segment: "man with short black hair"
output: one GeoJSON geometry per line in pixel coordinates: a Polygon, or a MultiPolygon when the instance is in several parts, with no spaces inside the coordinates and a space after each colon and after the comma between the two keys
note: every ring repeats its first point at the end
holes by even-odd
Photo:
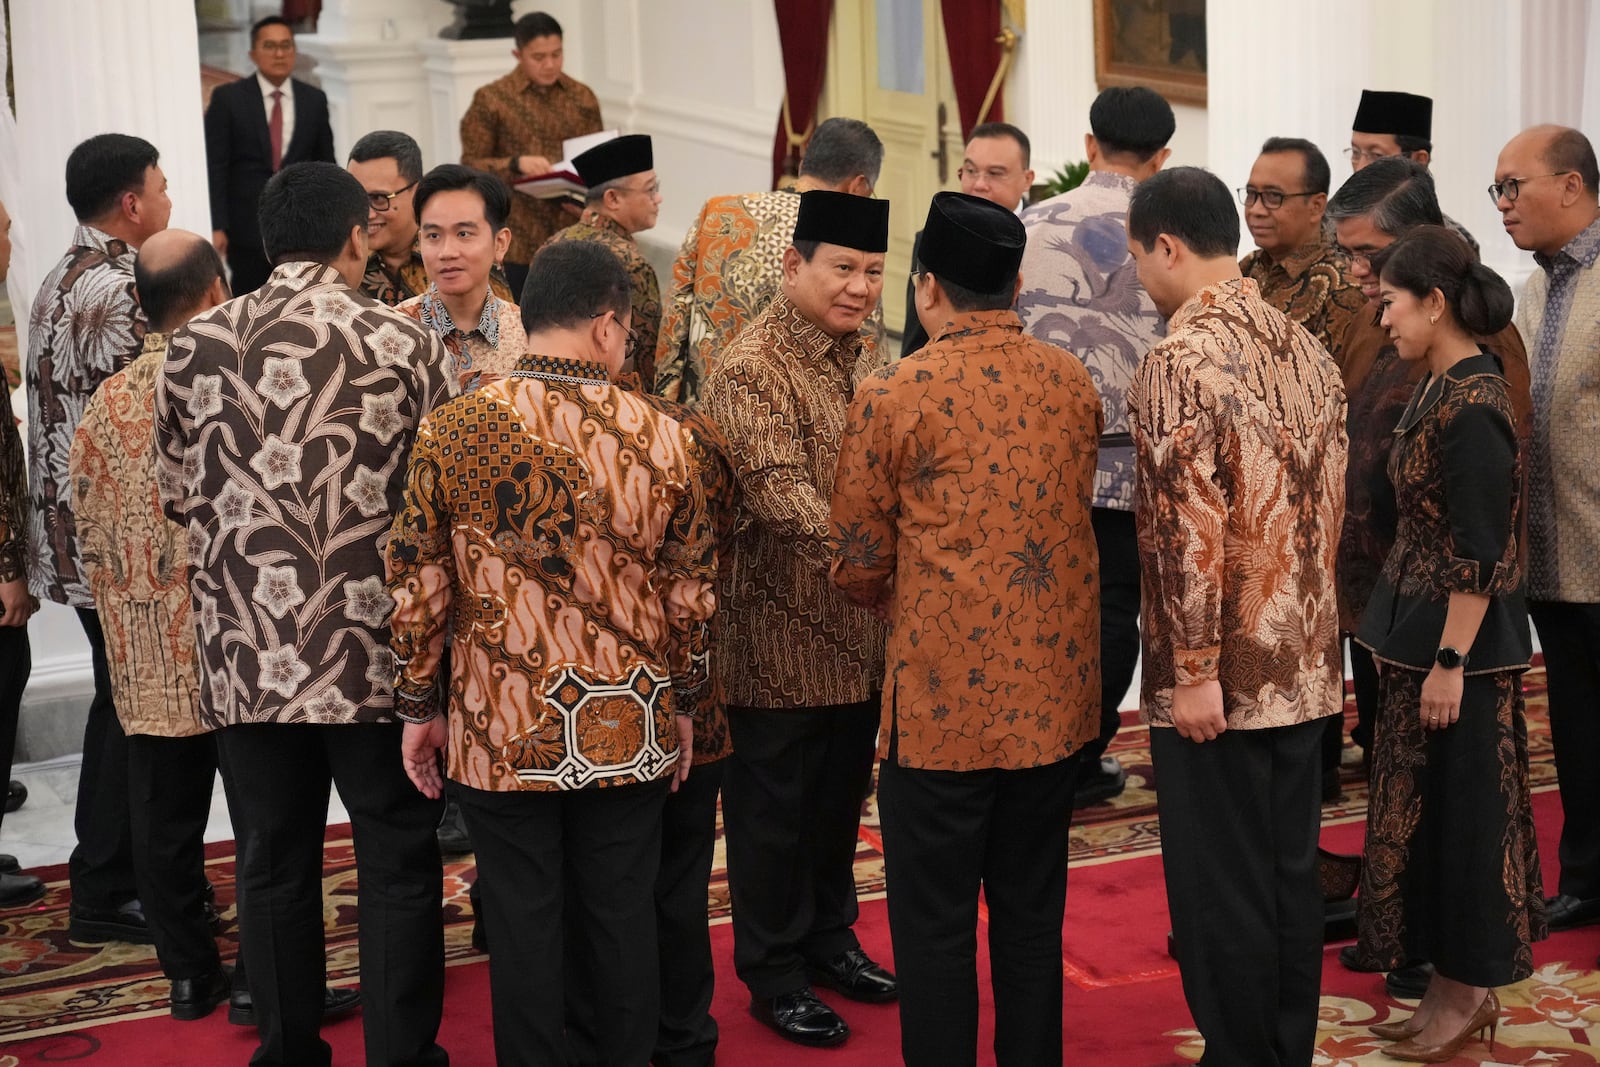
{"type": "Polygon", "coordinates": [[[27,366],[30,516],[29,585],[32,594],[75,609],[90,645],[95,685],[84,733],[83,755],[74,820],[78,841],[68,865],[73,897],[68,938],[86,946],[114,940],[149,944],[149,932],[138,902],[130,847],[126,737],[117,721],[101,623],[84,577],[72,506],[69,470],[70,444],[85,405],[102,382],[138,357],[149,325],[134,296],[133,263],[139,244],[168,225],[172,206],[156,148],[145,140],[120,134],[100,134],[75,146],[66,163],[66,196],[79,222],[68,253],[42,283],[31,312],[27,366]]]}
{"type": "Polygon", "coordinates": [[[1029,237],[1021,271],[1025,283],[1015,306],[1028,334],[1072,352],[1089,370],[1100,389],[1107,439],[1100,442],[1092,519],[1098,543],[1101,620],[1102,698],[1099,735],[1085,749],[1075,802],[1080,808],[1121,794],[1127,777],[1117,758],[1105,755],[1121,723],[1120,706],[1130,687],[1139,654],[1139,569],[1133,518],[1133,452],[1126,434],[1126,393],[1141,355],[1164,337],[1166,324],[1141,286],[1126,248],[1124,223],[1128,201],[1137,184],[1160,171],[1171,151],[1166,147],[1176,129],[1171,105],[1151,89],[1118,87],[1102,91],[1091,106],[1085,144],[1090,173],[1079,187],[1031,206],[1021,215],[1029,237]]]}
{"type": "MultiPolygon", "coordinates": [[[[1433,102],[1430,97],[1405,92],[1364,90],[1352,126],[1351,142],[1345,153],[1351,162],[1352,172],[1358,172],[1375,160],[1397,157],[1409,159],[1426,169],[1431,165],[1431,125],[1433,102]]],[[[1480,248],[1472,235],[1459,223],[1447,216],[1441,216],[1443,224],[1461,237],[1476,251],[1480,248]]]]}
{"type": "Polygon", "coordinates": [[[188,529],[190,595],[198,646],[201,715],[220,724],[217,749],[236,787],[231,812],[239,843],[239,919],[260,1039],[254,1063],[329,1064],[332,1051],[316,1032],[325,1007],[322,880],[323,842],[330,787],[336,782],[356,841],[362,1006],[368,1064],[443,1065],[449,1060],[436,1041],[442,1009],[443,951],[437,804],[414,791],[401,766],[383,546],[417,423],[456,389],[450,358],[435,335],[355,290],[367,263],[368,196],[356,179],[333,163],[300,163],[278,172],[262,192],[259,223],[267,252],[276,264],[267,284],[191,321],[174,333],[155,398],[159,480],[165,514],[188,529]]]}
{"type": "Polygon", "coordinates": [[[634,235],[655,226],[661,201],[660,184],[654,169],[652,143],[649,135],[631,134],[612,139],[576,156],[573,163],[587,188],[583,219],[553,235],[548,243],[587,241],[598,242],[617,256],[629,273],[632,296],[632,313],[628,360],[618,381],[646,391],[654,390],[656,349],[662,314],[660,291],[655,270],[641,251],[634,235]]]}
{"type": "Polygon", "coordinates": [[[802,194],[791,242],[782,259],[782,291],[737,337],[705,382],[704,410],[727,437],[742,492],[730,571],[720,582],[721,637],[716,665],[727,695],[732,749],[723,787],[736,971],[752,993],[751,1013],[788,1040],[812,1046],[836,1045],[849,1037],[849,1025],[811,991],[813,980],[859,1001],[886,1001],[896,997],[895,977],[868,958],[852,929],[858,913],[852,867],[861,809],[869,787],[883,678],[885,625],[872,613],[847,601],[828,581],[832,539],[829,505],[847,409],[858,384],[886,362],[882,347],[866,345],[861,329],[881,297],[889,202],[832,190],[812,189],[802,194]]]}
{"type": "Polygon", "coordinates": [[[832,493],[833,581],[852,601],[889,617],[888,682],[879,724],[879,808],[900,999],[902,1053],[907,1064],[975,1062],[978,1036],[976,937],[980,885],[987,905],[997,1064],[1042,1066],[1062,1063],[1062,932],[1072,805],[1082,746],[1097,736],[1101,702],[1096,544],[1089,515],[1102,419],[1099,392],[1082,364],[1059,348],[1024,334],[1013,310],[1027,234],[1009,207],[959,193],[935,195],[922,236],[915,306],[934,342],[864,382],[853,400],[832,493]]]}
{"type": "Polygon", "coordinates": [[[1323,226],[1331,178],[1328,162],[1316,144],[1301,138],[1273,137],[1264,142],[1245,187],[1238,189],[1246,224],[1258,248],[1239,261],[1242,274],[1255,280],[1264,299],[1311,332],[1338,362],[1339,346],[1353,316],[1366,302],[1350,271],[1349,259],[1335,249],[1323,226]]]}
{"type": "Polygon", "coordinates": [[[242,294],[261,287],[271,270],[257,222],[257,202],[268,180],[282,167],[300,161],[335,161],[327,98],[321,89],[292,77],[298,53],[290,24],[279,16],[268,16],[251,25],[249,57],[257,68],[255,75],[218,86],[212,92],[204,123],[214,245],[228,260],[234,292],[242,294]]]}
{"type": "Polygon", "coordinates": [[[1169,323],[1168,336],[1142,359],[1127,399],[1137,458],[1137,514],[1144,600],[1141,714],[1149,724],[1169,907],[1183,987],[1209,1063],[1290,1066],[1310,1063],[1316,1040],[1324,914],[1317,862],[1322,721],[1344,707],[1333,576],[1344,489],[1345,405],[1336,365],[1310,334],[1267,303],[1238,269],[1239,216],[1226,186],[1209,172],[1185,166],[1153,177],[1135,190],[1128,209],[1127,246],[1146,290],[1169,323]]]}
{"type": "Polygon", "coordinates": [[[369,258],[360,291],[391,306],[420,295],[427,287],[427,275],[417,246],[418,224],[413,205],[414,190],[424,174],[421,149],[410,135],[397,131],[381,130],[369,132],[356,141],[349,154],[346,169],[360,181],[369,198],[370,211],[368,223],[369,258]]]}
{"type": "Polygon", "coordinates": [[[1559,844],[1560,873],[1556,893],[1546,902],[1550,929],[1567,929],[1600,921],[1600,722],[1595,708],[1600,679],[1600,448],[1589,414],[1600,393],[1594,378],[1595,354],[1600,347],[1600,227],[1600,167],[1589,139],[1577,129],[1543,124],[1520,132],[1500,150],[1490,191],[1507,233],[1538,265],[1519,301],[1516,324],[1532,347],[1532,414],[1528,456],[1528,603],[1548,671],[1550,723],[1564,817],[1559,844]]]}
{"type": "MultiPolygon", "coordinates": [[[[791,243],[802,194],[814,189],[871,197],[881,170],[884,147],[875,132],[861,120],[837,117],[820,122],[807,144],[793,189],[710,198],[703,206],[682,243],[663,302],[663,318],[655,360],[657,392],[668,398],[696,407],[707,376],[739,333],[770,304],[782,287],[782,262],[791,243]]],[[[875,305],[862,331],[874,345],[882,337],[882,308],[875,305]]]]}
{"type": "MultiPolygon", "coordinates": [[[[1026,204],[1034,177],[1031,161],[1031,146],[1027,135],[1016,126],[1002,122],[987,122],[974,127],[965,147],[963,163],[957,172],[962,193],[983,198],[1014,212],[1020,211],[1026,204]]],[[[928,343],[928,336],[921,324],[916,306],[915,289],[917,273],[914,269],[907,282],[906,323],[902,333],[902,358],[918,350],[928,343]]],[[[912,262],[915,269],[921,238],[920,230],[914,240],[912,262]]]]}
{"type": "Polygon", "coordinates": [[[654,898],[664,802],[690,771],[693,697],[706,684],[707,622],[713,608],[716,547],[688,434],[676,421],[610,382],[625,360],[630,304],[628,278],[614,255],[592,241],[543,248],[531,265],[521,308],[529,352],[510,376],[446,404],[424,418],[410,460],[404,499],[387,539],[399,716],[405,720],[404,766],[419,791],[439,797],[441,749],[475,844],[487,927],[496,1056],[501,1064],[567,1063],[563,987],[569,960],[593,979],[593,1037],[600,1064],[646,1064],[657,1039],[657,936],[654,898]],[[452,641],[446,707],[440,707],[438,677],[446,638],[452,641]],[[489,621],[478,604],[497,604],[489,621]]]}
{"type": "MultiPolygon", "coordinates": [[[[602,130],[601,108],[593,90],[564,73],[564,34],[559,22],[547,13],[534,11],[519,18],[514,27],[516,69],[477,90],[460,123],[461,163],[491,172],[511,184],[520,178],[546,173],[563,158],[563,141],[602,130]]],[[[519,299],[531,256],[568,220],[560,201],[519,194],[514,197],[510,221],[512,240],[504,265],[514,299],[519,299]]]]}

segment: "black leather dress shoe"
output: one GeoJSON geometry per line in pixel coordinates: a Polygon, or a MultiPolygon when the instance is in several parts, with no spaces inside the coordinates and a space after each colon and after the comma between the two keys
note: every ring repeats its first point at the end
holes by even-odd
{"type": "Polygon", "coordinates": [[[0,854],[0,873],[20,873],[21,869],[20,863],[16,856],[8,854],[0,854]]]}
{"type": "Polygon", "coordinates": [[[1101,758],[1095,766],[1086,769],[1077,782],[1074,795],[1074,809],[1080,809],[1116,797],[1125,790],[1127,774],[1116,757],[1105,756],[1101,758]]]}
{"type": "Polygon", "coordinates": [[[171,982],[170,1011],[173,1018],[182,1021],[196,1021],[209,1015],[215,1007],[229,996],[232,978],[228,971],[219,969],[211,974],[192,979],[176,979],[171,982]]]}
{"type": "Polygon", "coordinates": [[[1551,931],[1570,929],[1600,921],[1600,898],[1581,899],[1567,894],[1562,894],[1546,899],[1547,919],[1551,931]]]}
{"type": "Polygon", "coordinates": [[[1389,972],[1385,979],[1386,990],[1390,996],[1399,999],[1420,999],[1425,995],[1435,970],[1431,963],[1423,961],[1414,961],[1389,972]]]}
{"type": "Polygon", "coordinates": [[[841,1017],[817,998],[808,987],[770,999],[753,998],[750,1007],[751,1014],[786,1039],[796,1043],[816,1047],[826,1047],[841,1044],[849,1035],[849,1027],[841,1017]]]}
{"type": "Polygon", "coordinates": [[[1360,955],[1358,944],[1350,944],[1341,949],[1339,955],[1339,961],[1342,966],[1349,970],[1360,973],[1380,973],[1386,969],[1381,965],[1360,955]]]}
{"type": "Polygon", "coordinates": [[[68,942],[81,947],[95,946],[111,942],[147,945],[153,942],[140,902],[133,899],[112,910],[106,911],[71,908],[68,933],[68,942]]]}
{"type": "Polygon", "coordinates": [[[8,872],[0,872],[0,908],[14,908],[29,904],[43,897],[46,891],[44,884],[39,878],[30,875],[8,872]]]}
{"type": "Polygon", "coordinates": [[[473,850],[469,834],[460,808],[454,799],[448,799],[436,832],[441,855],[450,857],[470,854],[473,850]]]}
{"type": "Polygon", "coordinates": [[[895,976],[873,961],[860,947],[850,949],[825,962],[808,964],[807,971],[813,983],[836,991],[853,1000],[871,1003],[880,1003],[896,999],[898,991],[895,976]]]}
{"type": "MultiPolygon", "coordinates": [[[[358,988],[326,987],[321,1021],[332,1021],[350,1014],[360,1006],[360,993],[358,988]]],[[[249,990],[236,990],[229,996],[228,1023],[243,1026],[256,1026],[257,1020],[249,990]]]]}

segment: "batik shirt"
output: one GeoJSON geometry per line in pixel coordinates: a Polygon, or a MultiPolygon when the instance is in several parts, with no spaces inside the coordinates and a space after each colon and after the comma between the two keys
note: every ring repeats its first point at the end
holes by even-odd
{"type": "Polygon", "coordinates": [[[832,493],[832,517],[838,544],[832,579],[852,601],[886,611],[891,623],[878,755],[886,758],[893,737],[901,766],[954,771],[1036,767],[1065,759],[1098,733],[1101,701],[1097,543],[1090,519],[1097,448],[1102,425],[1100,394],[1082,364],[1061,349],[1023,334],[1014,312],[960,314],[925,347],[865,381],[853,400],[832,493]]]}
{"type": "Polygon", "coordinates": [[[1349,260],[1328,241],[1320,238],[1275,261],[1259,248],[1251,252],[1240,261],[1241,274],[1256,281],[1263,299],[1309,331],[1339,363],[1339,348],[1352,321],[1366,309],[1367,300],[1350,272],[1349,260]]]}
{"type": "Polygon", "coordinates": [[[437,710],[436,678],[447,632],[451,634],[447,771],[453,781],[481,790],[568,790],[651,781],[669,774],[678,760],[677,701],[704,686],[707,664],[706,622],[714,608],[715,539],[683,427],[641,399],[612,385],[599,365],[531,355],[508,377],[449,403],[425,417],[413,449],[403,507],[396,516],[388,546],[398,693],[406,719],[425,719],[437,710]]]}
{"type": "MultiPolygon", "coordinates": [[[[516,156],[539,155],[554,164],[562,160],[563,140],[602,130],[600,103],[588,87],[563,74],[548,88],[537,85],[519,68],[477,90],[459,125],[463,164],[493,173],[510,183],[517,179],[510,166],[516,156]]],[[[543,200],[514,191],[508,224],[513,235],[506,261],[527,264],[534,253],[567,219],[557,200],[543,200]]]]}
{"type": "MultiPolygon", "coordinates": [[[[783,252],[791,246],[801,198],[799,192],[779,191],[716,197],[706,202],[685,237],[673,267],[670,286],[663,299],[663,318],[655,357],[656,391],[671,399],[696,407],[707,376],[739,333],[764,311],[781,289],[783,252]]],[[[883,346],[885,335],[880,302],[860,331],[869,346],[883,346]]]]}
{"type": "Polygon", "coordinates": [[[154,393],[168,349],[166,336],[152,331],[144,337],[144,351],[133,363],[104,382],[91,399],[76,432],[70,455],[70,481],[86,579],[104,632],[106,656],[118,720],[127,734],[178,737],[204,733],[221,724],[201,718],[195,636],[190,613],[185,530],[162,513],[155,460],[154,393]]]}
{"type": "Polygon", "coordinates": [[[848,409],[858,384],[881,366],[882,347],[868,349],[859,334],[837,339],[806,318],[781,294],[740,334],[706,382],[702,406],[729,441],[742,496],[719,597],[723,628],[716,661],[730,705],[766,708],[802,708],[859,702],[881,691],[886,625],[869,611],[849,602],[829,581],[833,544],[829,506],[848,409]]]}
{"type": "Polygon", "coordinates": [[[33,305],[30,318],[27,366],[29,484],[31,500],[28,577],[32,594],[77,608],[94,606],[82,572],[68,470],[73,435],[87,403],[100,384],[140,355],[148,324],[135,298],[133,270],[136,249],[90,226],[81,225],[75,230],[70,251],[46,278],[33,305]]]}
{"type": "Polygon", "coordinates": [[[1099,450],[1094,506],[1125,510],[1133,509],[1133,448],[1124,435],[1128,432],[1126,395],[1141,357],[1163,338],[1167,326],[1137,278],[1136,266],[1127,251],[1126,216],[1135,180],[1116,173],[1095,171],[1077,188],[1028,208],[1021,216],[1028,236],[1021,272],[1024,286],[1015,306],[1028,334],[1070,351],[1085,365],[1101,394],[1107,439],[1099,450]]]}
{"type": "Polygon", "coordinates": [[[383,549],[402,491],[413,437],[422,415],[455,392],[456,375],[438,336],[346,285],[331,267],[293,261],[277,266],[264,287],[198,317],[175,332],[155,397],[158,476],[165,513],[184,527],[190,563],[189,583],[199,656],[203,718],[227,725],[262,722],[331,724],[389,721],[393,706],[393,675],[383,549]]]}
{"type": "Polygon", "coordinates": [[[27,490],[26,462],[17,421],[14,415],[11,398],[11,383],[0,369],[0,584],[27,578],[29,504],[27,490]]]}
{"type": "MultiPolygon", "coordinates": [[[[429,289],[430,283],[418,243],[420,236],[414,243],[409,257],[397,271],[391,271],[377,252],[370,255],[360,288],[361,292],[389,306],[396,306],[421,295],[429,289]]],[[[497,267],[491,271],[489,282],[492,292],[502,300],[515,301],[502,271],[497,267]]]]}
{"type": "Polygon", "coordinates": [[[394,310],[417,321],[440,337],[455,364],[460,392],[465,392],[505,377],[516,367],[526,349],[526,334],[522,327],[519,307],[488,292],[477,323],[469,330],[463,330],[455,324],[436,291],[430,287],[423,295],[401,303],[394,310]]]}
{"type": "Polygon", "coordinates": [[[662,315],[661,295],[655,271],[640,249],[634,237],[615,220],[591,211],[580,221],[554,234],[548,243],[567,241],[589,241],[600,244],[615,254],[625,267],[630,281],[632,314],[631,327],[632,332],[624,373],[634,372],[647,389],[656,381],[656,348],[662,315]]]}
{"type": "Polygon", "coordinates": [[[1142,716],[1152,725],[1170,727],[1173,687],[1219,681],[1229,730],[1289,726],[1342,711],[1343,675],[1334,584],[1334,560],[1343,508],[1346,450],[1344,393],[1337,366],[1311,335],[1261,299],[1254,281],[1240,278],[1203,288],[1173,313],[1167,338],[1142,360],[1128,399],[1137,456],[1137,520],[1142,577],[1142,716]]]}

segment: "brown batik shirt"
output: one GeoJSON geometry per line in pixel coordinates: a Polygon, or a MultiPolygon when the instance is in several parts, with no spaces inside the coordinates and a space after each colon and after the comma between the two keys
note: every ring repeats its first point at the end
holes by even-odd
{"type": "MultiPolygon", "coordinates": [[[[420,296],[430,288],[430,282],[418,243],[420,236],[414,243],[408,259],[396,270],[391,270],[377,252],[370,254],[360,289],[363,293],[391,307],[420,296]]],[[[495,297],[516,303],[501,269],[496,268],[491,271],[489,283],[495,297]]]]}
{"type": "Polygon", "coordinates": [[[878,694],[883,684],[885,625],[869,611],[849,602],[829,581],[833,537],[829,505],[849,405],[858,384],[881,366],[882,347],[867,347],[859,334],[837,339],[804,317],[781,293],[732,344],[707,380],[701,403],[731,445],[742,497],[719,596],[724,632],[716,657],[728,700],[731,705],[764,708],[802,708],[858,702],[878,694]]]}
{"type": "Polygon", "coordinates": [[[1259,248],[1241,259],[1240,268],[1243,275],[1256,281],[1263,299],[1309,331],[1338,361],[1338,349],[1352,320],[1365,309],[1367,300],[1350,272],[1349,260],[1320,234],[1318,239],[1275,261],[1259,248]]]}
{"type": "Polygon", "coordinates": [[[1038,767],[1065,759],[1098,733],[1100,712],[1098,553],[1090,518],[1102,413],[1098,389],[1082,363],[1062,349],[1024,334],[1014,311],[989,311],[956,316],[927,346],[862,383],[853,402],[832,492],[832,518],[838,541],[832,580],[857,604],[886,611],[891,621],[879,756],[887,757],[891,738],[898,734],[897,759],[902,766],[953,771],[1038,767]]]}
{"type": "Polygon", "coordinates": [[[706,621],[714,610],[715,540],[686,431],[644,399],[614,386],[599,365],[530,354],[511,375],[446,404],[424,418],[411,457],[405,492],[387,544],[397,691],[406,719],[424,719],[437,710],[436,674],[450,632],[448,775],[471,789],[557,791],[652,781],[670,774],[680,754],[675,716],[704,684],[707,668],[706,621]]]}
{"type": "Polygon", "coordinates": [[[1260,298],[1255,281],[1237,278],[1204,288],[1173,313],[1167,338],[1143,358],[1128,399],[1136,451],[1136,509],[1142,577],[1142,715],[1152,725],[1170,727],[1173,687],[1219,680],[1229,729],[1256,729],[1291,725],[1339,713],[1343,706],[1343,677],[1334,582],[1334,561],[1343,509],[1346,450],[1344,393],[1337,366],[1310,334],[1260,298]]]}
{"type": "Polygon", "coordinates": [[[0,584],[27,578],[28,515],[29,511],[26,465],[21,438],[11,399],[11,383],[0,368],[0,584]]]}
{"type": "Polygon", "coordinates": [[[395,310],[415,320],[438,335],[454,360],[460,391],[465,392],[505,377],[514,369],[526,351],[526,334],[522,327],[519,307],[488,292],[478,320],[473,326],[464,329],[455,323],[435,290],[431,286],[423,295],[396,306],[395,310]]]}
{"type": "MultiPolygon", "coordinates": [[[[538,86],[519,68],[478,89],[459,124],[463,164],[493,173],[510,183],[518,179],[511,166],[516,156],[541,155],[554,164],[562,160],[563,140],[602,130],[600,103],[589,88],[562,73],[551,87],[538,86]]],[[[526,265],[536,250],[567,221],[560,203],[514,192],[508,224],[513,234],[506,261],[526,265]]]]}
{"type": "Polygon", "coordinates": [[[651,389],[656,379],[655,363],[657,338],[660,330],[662,314],[661,296],[656,272],[642,252],[635,238],[615,220],[592,211],[586,211],[582,220],[559,231],[550,238],[549,244],[566,241],[590,241],[606,247],[623,263],[630,280],[632,316],[627,362],[622,373],[636,373],[645,390],[651,389]]]}

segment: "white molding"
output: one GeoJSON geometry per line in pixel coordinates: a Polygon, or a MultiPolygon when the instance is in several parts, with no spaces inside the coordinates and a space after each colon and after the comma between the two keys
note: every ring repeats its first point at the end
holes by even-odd
{"type": "MultiPolygon", "coordinates": [[[[658,93],[641,95],[632,105],[640,131],[721,148],[762,160],[770,156],[776,115],[763,118],[750,110],[706,104],[700,101],[658,93]]],[[[602,98],[602,111],[608,115],[612,106],[627,108],[629,101],[602,98]]]]}

